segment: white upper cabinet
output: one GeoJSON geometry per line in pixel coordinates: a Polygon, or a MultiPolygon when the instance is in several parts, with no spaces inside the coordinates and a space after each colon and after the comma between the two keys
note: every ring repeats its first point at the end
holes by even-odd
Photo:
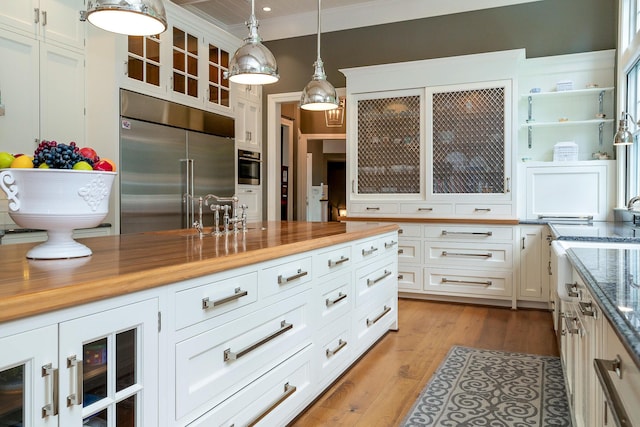
{"type": "Polygon", "coordinates": [[[80,21],[79,12],[86,9],[86,0],[9,0],[0,2],[0,24],[11,30],[35,37],[48,43],[53,43],[84,50],[85,28],[85,23],[80,21]]]}

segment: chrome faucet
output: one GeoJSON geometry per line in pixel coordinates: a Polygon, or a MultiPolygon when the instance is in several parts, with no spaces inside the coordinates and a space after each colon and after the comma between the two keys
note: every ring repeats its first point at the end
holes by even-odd
{"type": "Polygon", "coordinates": [[[202,214],[203,214],[202,210],[203,206],[203,198],[201,197],[194,196],[186,192],[183,197],[184,201],[193,203],[193,201],[198,201],[198,219],[194,221],[192,225],[198,232],[199,237],[203,237],[204,233],[203,232],[203,219],[202,214]]]}
{"type": "Polygon", "coordinates": [[[629,200],[627,205],[627,209],[631,211],[635,211],[636,210],[634,207],[635,204],[640,201],[640,196],[637,196],[633,197],[629,200]]]}
{"type": "Polygon", "coordinates": [[[232,205],[210,205],[211,210],[215,212],[214,234],[217,234],[219,229],[219,221],[220,217],[219,212],[223,211],[223,228],[225,234],[230,233],[230,226],[235,234],[238,232],[238,224],[242,224],[242,232],[246,231],[246,205],[239,205],[239,200],[237,196],[227,197],[221,197],[211,194],[207,194],[204,198],[205,204],[209,206],[209,200],[213,199],[219,202],[230,202],[232,205]],[[238,212],[241,208],[242,213],[238,212]]]}

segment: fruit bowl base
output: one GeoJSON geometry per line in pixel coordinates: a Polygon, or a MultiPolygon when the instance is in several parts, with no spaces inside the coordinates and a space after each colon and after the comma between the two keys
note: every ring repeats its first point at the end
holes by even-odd
{"type": "Polygon", "coordinates": [[[61,259],[76,258],[89,256],[93,253],[90,248],[74,240],[72,237],[73,230],[47,230],[48,240],[34,247],[27,252],[26,257],[30,259],[61,259]]]}

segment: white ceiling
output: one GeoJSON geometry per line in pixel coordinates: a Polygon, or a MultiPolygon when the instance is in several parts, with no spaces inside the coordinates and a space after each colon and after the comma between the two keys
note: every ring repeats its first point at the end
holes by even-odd
{"type": "MultiPolygon", "coordinates": [[[[322,32],[327,32],[443,15],[537,1],[542,0],[323,0],[322,5],[322,32]]],[[[263,40],[273,40],[315,34],[317,30],[317,0],[255,0],[255,14],[259,22],[259,33],[263,40]],[[261,9],[268,5],[272,10],[266,13],[261,9]]],[[[239,38],[245,38],[248,33],[245,23],[251,14],[251,0],[169,0],[187,9],[239,38]]]]}

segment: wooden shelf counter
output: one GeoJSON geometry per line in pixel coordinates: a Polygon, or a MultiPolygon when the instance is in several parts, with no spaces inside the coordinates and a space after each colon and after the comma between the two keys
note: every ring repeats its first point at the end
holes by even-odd
{"type": "Polygon", "coordinates": [[[55,260],[30,260],[25,257],[26,251],[37,244],[33,243],[0,246],[1,271],[0,278],[0,323],[103,299],[110,298],[256,263],[380,234],[399,229],[396,224],[372,225],[351,223],[266,222],[250,224],[247,232],[220,236],[206,235],[200,238],[194,229],[86,238],[80,240],[94,252],[90,257],[55,260]]]}

